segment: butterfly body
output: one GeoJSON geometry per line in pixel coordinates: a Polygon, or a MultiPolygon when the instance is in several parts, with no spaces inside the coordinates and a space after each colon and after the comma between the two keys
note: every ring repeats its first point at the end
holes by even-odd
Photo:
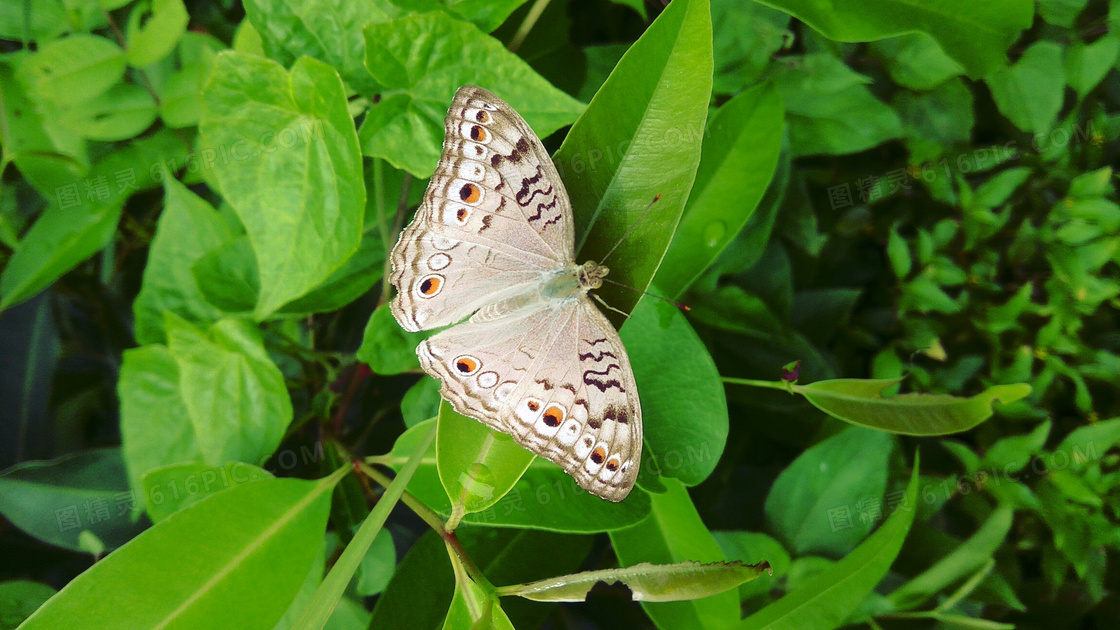
{"type": "Polygon", "coordinates": [[[549,156],[524,120],[497,96],[480,88],[466,85],[457,92],[446,119],[443,155],[412,223],[402,233],[393,251],[391,282],[398,292],[390,307],[399,324],[409,332],[455,325],[418,344],[417,353],[423,370],[441,380],[441,395],[459,412],[511,436],[526,449],[557,463],[588,491],[616,502],[627,496],[636,479],[642,447],[641,409],[629,361],[617,332],[588,297],[589,291],[599,288],[609,269],[593,262],[577,264],[574,259],[574,221],[569,201],[549,156]]]}

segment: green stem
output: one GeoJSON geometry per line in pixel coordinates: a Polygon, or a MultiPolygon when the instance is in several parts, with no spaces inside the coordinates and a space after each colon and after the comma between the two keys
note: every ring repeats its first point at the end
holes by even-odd
{"type": "Polygon", "coordinates": [[[521,46],[549,3],[549,0],[536,0],[511,40],[507,47],[509,51],[515,53],[521,46]]]}
{"type": "Polygon", "coordinates": [[[793,383],[782,381],[767,381],[729,377],[721,377],[722,381],[727,384],[742,385],[766,388],[775,389],[786,391],[792,394],[796,391],[793,383]]]}
{"type": "MultiPolygon", "coordinates": [[[[446,536],[441,516],[423,504],[406,490],[401,497],[401,501],[422,519],[441,537],[446,536]]],[[[392,479],[363,461],[356,460],[361,471],[381,486],[387,488],[392,479]]]]}

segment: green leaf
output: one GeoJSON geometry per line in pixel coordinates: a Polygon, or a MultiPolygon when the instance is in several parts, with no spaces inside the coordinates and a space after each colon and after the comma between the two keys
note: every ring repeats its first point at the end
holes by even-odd
{"type": "Polygon", "coordinates": [[[1064,65],[1069,84],[1082,99],[1099,84],[1120,56],[1120,37],[1110,33],[1089,45],[1076,40],[1065,50],[1064,65]]]}
{"type": "Polygon", "coordinates": [[[438,415],[440,406],[442,400],[439,394],[440,381],[430,376],[424,374],[405,394],[401,402],[401,412],[405,425],[410,428],[438,415]]]}
{"type": "Polygon", "coordinates": [[[1086,464],[1097,461],[1110,449],[1120,442],[1120,417],[1097,422],[1076,428],[1054,449],[1051,460],[1055,467],[1062,460],[1057,457],[1060,452],[1068,461],[1071,470],[1076,471],[1084,469],[1086,464]]]}
{"type": "Polygon", "coordinates": [[[175,359],[164,345],[152,345],[125,351],[116,393],[121,403],[121,422],[122,452],[128,472],[129,483],[136,498],[137,509],[145,509],[146,495],[143,490],[142,475],[150,470],[172,463],[204,461],[186,405],[179,390],[179,369],[175,359]]]}
{"type": "Polygon", "coordinates": [[[381,279],[384,271],[385,246],[380,237],[366,233],[362,236],[358,249],[347,261],[316,288],[284,306],[278,313],[286,317],[300,317],[315,313],[337,311],[362,296],[381,279]]]}
{"type": "Polygon", "coordinates": [[[1038,41],[1030,46],[1020,59],[1012,66],[1001,68],[986,79],[994,101],[1001,112],[1020,130],[1031,133],[1042,133],[1050,131],[1062,106],[1065,77],[1062,60],[1062,46],[1048,41],[1038,41]]]}
{"type": "Polygon", "coordinates": [[[110,141],[127,140],[141,133],[149,127],[155,119],[158,111],[157,105],[147,90],[136,85],[124,83],[119,83],[106,91],[84,103],[59,111],[58,124],[67,130],[89,140],[110,141]]]}
{"type": "Polygon", "coordinates": [[[716,366],[703,343],[684,316],[673,306],[657,300],[646,299],[641,301],[620,332],[634,372],[642,404],[644,438],[653,459],[648,458],[641,465],[653,474],[677,479],[689,487],[699,484],[712,473],[724,449],[728,431],[728,414],[723,384],[716,366]]]}
{"type": "Polygon", "coordinates": [[[22,239],[19,246],[0,275],[0,311],[30,298],[102,248],[112,239],[122,212],[122,205],[118,204],[89,206],[82,205],[67,207],[51,206],[39,217],[22,239]]]}
{"type": "Polygon", "coordinates": [[[260,333],[254,325],[241,320],[225,319],[219,321],[204,334],[182,319],[168,312],[165,326],[168,337],[168,347],[178,366],[179,386],[204,462],[215,466],[234,461],[260,462],[277,448],[293,415],[292,404],[281,373],[264,349],[260,333]]]}
{"type": "Polygon", "coordinates": [[[370,548],[362,559],[355,581],[355,591],[362,597],[376,595],[382,592],[392,577],[397,563],[397,557],[391,530],[385,529],[374,539],[370,548]]]}
{"type": "Polygon", "coordinates": [[[245,227],[259,266],[260,296],[253,316],[262,320],[285,304],[319,286],[357,250],[361,236],[365,198],[360,151],[340,79],[332,68],[309,58],[300,58],[289,73],[273,61],[242,53],[226,52],[218,56],[205,91],[201,125],[203,152],[210,151],[213,178],[245,227]]]}
{"type": "Polygon", "coordinates": [[[1051,429],[1051,420],[1041,423],[1027,434],[1013,435],[1001,438],[989,447],[979,465],[979,469],[997,469],[1005,475],[1010,475],[1023,469],[1029,464],[1032,457],[1041,453],[1051,429]]]}
{"type": "Polygon", "coordinates": [[[153,0],[151,7],[151,15],[142,27],[138,24],[141,8],[134,9],[129,25],[127,58],[130,65],[139,68],[153,64],[163,59],[172,52],[186,31],[190,19],[182,0],[153,0]]]}
{"type": "Polygon", "coordinates": [[[805,450],[778,476],[770,490],[764,507],[769,528],[795,556],[814,554],[841,557],[856,547],[883,516],[883,498],[887,481],[887,468],[894,441],[887,433],[851,427],[805,450]]]}
{"type": "MultiPolygon", "coordinates": [[[[648,517],[633,527],[610,532],[611,541],[621,566],[627,567],[645,563],[665,564],[690,561],[699,562],[720,562],[725,560],[718,545],[703,523],[684,486],[676,480],[665,479],[666,493],[651,496],[652,511],[648,517]]],[[[738,621],[739,613],[736,594],[729,591],[699,599],[680,602],[642,603],[642,607],[659,628],[726,628],[738,621]]]]}
{"type": "MultiPolygon", "coordinates": [[[[647,289],[668,247],[695,178],[710,97],[712,69],[711,25],[707,2],[690,0],[671,3],[625,54],[578,121],[573,126],[554,159],[569,194],[575,214],[578,260],[601,260],[625,232],[628,236],[613,253],[622,264],[615,266],[611,279],[634,288],[647,289]]],[[[605,301],[623,312],[630,312],[638,301],[639,294],[609,285],[598,292],[605,301]]],[[[614,314],[616,326],[622,318],[614,314]]]]}
{"type": "Polygon", "coordinates": [[[881,57],[892,80],[902,86],[915,90],[929,90],[951,78],[963,74],[966,69],[945,53],[935,39],[922,32],[917,32],[874,42],[869,46],[877,55],[881,57]]]}
{"type": "Polygon", "coordinates": [[[898,610],[911,610],[921,605],[933,595],[974,573],[990,561],[1007,536],[1013,521],[1013,509],[1005,505],[997,508],[971,537],[962,543],[931,567],[892,592],[887,598],[898,610]]]}
{"type": "Polygon", "coordinates": [[[788,12],[830,39],[843,42],[859,42],[876,40],[912,32],[925,32],[938,42],[948,55],[964,66],[971,78],[983,77],[1004,63],[1006,50],[1018,37],[1020,32],[1030,27],[1033,16],[1033,3],[1028,0],[1004,0],[988,3],[977,3],[966,0],[936,0],[920,3],[903,0],[840,0],[825,3],[814,0],[766,0],[762,3],[788,12]]]}
{"type": "Polygon", "coordinates": [[[908,244],[898,233],[894,225],[892,226],[888,237],[887,252],[888,258],[895,275],[900,279],[905,279],[909,274],[912,268],[913,260],[910,253],[908,244]]]}
{"type": "MultiPolygon", "coordinates": [[[[650,498],[644,491],[635,490],[621,503],[609,502],[585,491],[558,466],[541,458],[536,458],[512,488],[494,505],[479,512],[466,514],[462,522],[491,527],[532,528],[559,532],[592,533],[627,527],[643,519],[650,511],[650,498]]],[[[436,450],[432,448],[409,486],[409,491],[428,507],[445,517],[451,515],[451,505],[436,465],[436,450]]],[[[417,441],[432,421],[426,421],[412,427],[399,437],[390,454],[378,460],[398,468],[416,448],[417,441]]],[[[495,440],[509,439],[502,434],[495,434],[495,440]]],[[[477,421],[464,419],[481,427],[477,421]]]]}
{"type": "Polygon", "coordinates": [[[358,92],[368,95],[378,92],[380,87],[363,65],[366,45],[361,31],[367,24],[385,22],[401,11],[388,2],[373,0],[298,0],[280,3],[251,0],[244,3],[246,17],[260,37],[265,53],[285,66],[289,66],[303,55],[318,60],[335,68],[346,82],[358,92]]]}
{"type": "Polygon", "coordinates": [[[913,160],[945,154],[951,146],[968,144],[975,122],[973,111],[973,95],[960,79],[950,79],[928,92],[919,94],[900,92],[893,101],[898,110],[913,160]]]}
{"type": "MultiPolygon", "coordinates": [[[[746,531],[712,531],[713,535],[726,557],[730,560],[740,561],[744,564],[759,564],[764,562],[771,567],[771,577],[777,580],[784,578],[789,570],[791,559],[788,551],[775,539],[765,534],[746,531]]],[[[739,588],[739,597],[741,601],[755,597],[763,597],[769,603],[773,581],[769,579],[745,582],[739,588]]]]}
{"type": "Polygon", "coordinates": [[[77,33],[64,38],[43,43],[35,53],[24,58],[17,71],[17,75],[26,86],[29,93],[38,99],[59,104],[79,104],[99,95],[122,79],[126,63],[126,53],[116,44],[106,38],[91,34],[77,33]]]}
{"type": "Polygon", "coordinates": [[[995,208],[1006,202],[1011,195],[1021,186],[1025,183],[1032,173],[1032,169],[1028,167],[1014,167],[1002,171],[978,187],[974,194],[972,201],[976,206],[995,208]]]}
{"type": "Polygon", "coordinates": [[[805,396],[813,405],[832,416],[850,423],[906,435],[941,435],[968,430],[991,416],[993,402],[1010,403],[1026,397],[1030,392],[1030,386],[1025,384],[996,385],[967,399],[946,395],[912,393],[883,398],[881,391],[900,381],[896,379],[835,379],[793,386],[793,391],[805,396]]]}
{"type": "Polygon", "coordinates": [[[435,437],[435,427],[430,427],[398,474],[386,489],[359,529],[315,592],[310,602],[293,626],[297,630],[321,630],[325,626],[332,611],[342,597],[347,586],[366,556],[369,549],[418,468],[422,459],[435,437]]]}
{"type": "Polygon", "coordinates": [[[229,240],[198,258],[190,268],[191,276],[206,302],[227,314],[250,315],[258,302],[260,291],[260,284],[256,258],[249,238],[243,234],[229,240]]]}
{"type": "Polygon", "coordinates": [[[724,104],[708,123],[696,179],[680,222],[654,282],[671,298],[677,299],[733,240],[753,214],[774,174],[782,142],[783,112],[779,94],[769,83],[744,92],[724,104]]]}
{"type": "Polygon", "coordinates": [[[866,86],[871,80],[853,71],[836,58],[824,53],[815,53],[786,62],[773,77],[782,97],[790,130],[791,151],[794,157],[809,155],[855,153],[900,136],[902,132],[900,120],[894,111],[873,96],[866,86]]]}
{"type": "Polygon", "coordinates": [[[16,77],[13,59],[0,57],[0,146],[4,153],[4,159],[12,161],[20,171],[21,175],[45,197],[55,197],[60,187],[72,185],[84,177],[90,165],[85,141],[75,134],[61,134],[54,131],[44,118],[39,105],[16,77]]]}
{"type": "Polygon", "coordinates": [[[46,601],[57,592],[54,589],[42,583],[22,580],[0,582],[0,630],[13,630],[46,601]]]}
{"type": "Polygon", "coordinates": [[[365,328],[362,344],[357,351],[356,355],[359,360],[368,364],[375,373],[385,375],[399,374],[420,369],[415,350],[420,341],[430,336],[432,332],[409,333],[403,330],[394,318],[388,304],[383,304],[375,310],[365,328]]]}
{"type": "Polygon", "coordinates": [[[476,420],[457,413],[446,403],[442,403],[439,416],[439,434],[436,444],[437,462],[441,481],[451,502],[453,515],[479,512],[491,507],[507,493],[521,477],[535,457],[532,453],[517,444],[511,436],[491,429],[476,420]]]}
{"type": "Polygon", "coordinates": [[[527,0],[446,0],[444,7],[452,13],[475,24],[481,30],[488,33],[495,30],[504,23],[511,13],[527,0]]]}
{"type": "Polygon", "coordinates": [[[44,41],[49,40],[70,29],[71,25],[68,19],[66,6],[56,0],[32,0],[28,2],[0,2],[0,38],[13,41],[44,41]]]}
{"type": "Polygon", "coordinates": [[[163,330],[163,312],[172,312],[194,324],[208,326],[221,318],[221,312],[206,301],[191,271],[191,266],[206,254],[232,237],[230,227],[211,206],[176,180],[169,178],[165,184],[164,205],[149,252],[140,291],[133,305],[137,341],[142,344],[166,342],[166,336],[163,330]]]}
{"type": "Polygon", "coordinates": [[[1046,21],[1052,24],[1068,28],[1072,28],[1078,15],[1085,7],[1088,0],[1039,0],[1039,14],[1046,21]]]}
{"type": "Polygon", "coordinates": [[[912,524],[917,507],[919,482],[917,454],[912,475],[903,498],[894,512],[881,527],[858,547],[839,561],[825,568],[814,577],[806,581],[777,601],[742,621],[737,627],[741,630],[824,630],[839,627],[871,592],[887,572],[899,552],[912,524]]]}
{"type": "Polygon", "coordinates": [[[74,551],[83,551],[79,538],[82,532],[91,532],[109,548],[115,548],[125,543],[141,531],[143,526],[134,522],[133,498],[128,491],[128,483],[119,448],[106,448],[81,452],[48,461],[28,461],[7,469],[0,474],[0,513],[13,524],[28,534],[46,543],[74,551]]]}
{"type": "Polygon", "coordinates": [[[74,579],[21,626],[26,630],[65,628],[80,618],[84,627],[92,629],[177,628],[221,627],[269,630],[279,619],[299,589],[320,548],[328,514],[330,493],[339,475],[320,480],[273,479],[237,486],[166,518],[74,579]],[[138,598],[136,584],[161,584],[138,598]]]}
{"type": "Polygon", "coordinates": [[[760,576],[764,572],[772,573],[768,564],[747,565],[737,562],[700,563],[687,561],[673,564],[661,564],[641,563],[627,567],[583,572],[515,586],[498,587],[499,596],[515,595],[536,601],[567,602],[585,601],[592,587],[601,582],[608,584],[622,583],[630,590],[633,601],[665,602],[697,599],[721,593],[760,576]]]}
{"type": "Polygon", "coordinates": [[[792,43],[792,34],[789,30],[790,15],[755,2],[744,3],[733,0],[714,0],[711,5],[713,31],[714,75],[713,92],[717,94],[738,94],[744,87],[753,84],[770,63],[772,55],[792,43]]]}
{"type": "Polygon", "coordinates": [[[581,104],[549,84],[526,63],[472,25],[455,19],[444,13],[434,12],[400,18],[366,27],[366,66],[377,80],[390,92],[368,112],[359,132],[363,154],[385,159],[398,168],[406,170],[421,178],[429,177],[434,171],[439,158],[444,116],[455,91],[462,85],[476,84],[495,92],[521,114],[541,138],[574,121],[583,109],[581,104]]]}
{"type": "Polygon", "coordinates": [[[173,464],[149,470],[142,475],[143,492],[148,513],[153,522],[157,522],[216,493],[241,484],[273,478],[268,472],[255,466],[241,462],[235,462],[219,467],[193,462],[173,464]]]}

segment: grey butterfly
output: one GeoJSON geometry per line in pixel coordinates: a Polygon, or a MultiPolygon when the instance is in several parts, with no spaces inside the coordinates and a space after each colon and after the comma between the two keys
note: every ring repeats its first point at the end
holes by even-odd
{"type": "Polygon", "coordinates": [[[592,262],[574,262],[574,223],[570,202],[548,153],[523,118],[493,93],[471,85],[459,88],[446,117],[442,155],[416,215],[393,248],[391,282],[398,292],[390,307],[397,322],[409,332],[455,325],[422,342],[416,350],[424,371],[441,381],[441,395],[458,411],[512,437],[531,452],[555,462],[589,492],[614,502],[629,495],[638,473],[643,442],[640,404],[629,360],[617,332],[588,297],[588,291],[599,288],[609,269],[592,262]]]}

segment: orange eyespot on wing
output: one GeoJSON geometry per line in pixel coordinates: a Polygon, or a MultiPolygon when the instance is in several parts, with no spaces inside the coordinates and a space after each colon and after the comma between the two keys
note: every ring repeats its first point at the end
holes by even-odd
{"type": "Polygon", "coordinates": [[[480,362],[473,357],[465,355],[455,358],[454,365],[456,370],[463,375],[470,375],[476,372],[480,366],[480,362]]]}
{"type": "Polygon", "coordinates": [[[484,110],[479,110],[475,116],[477,121],[483,123],[488,123],[491,119],[489,113],[484,110]]]}
{"type": "Polygon", "coordinates": [[[597,465],[601,464],[606,457],[606,452],[602,447],[598,447],[594,449],[590,455],[591,460],[597,465]]]}
{"type": "Polygon", "coordinates": [[[539,410],[540,406],[535,400],[531,400],[527,402],[527,407],[530,411],[535,412],[539,410]]]}
{"type": "Polygon", "coordinates": [[[481,197],[481,192],[478,186],[474,184],[468,183],[460,187],[459,195],[461,200],[467,203],[473,204],[478,202],[481,197]]]}
{"type": "Polygon", "coordinates": [[[432,274],[421,279],[416,288],[417,293],[422,297],[429,298],[435,296],[442,289],[443,283],[443,278],[436,274],[432,274]]]}
{"type": "MultiPolygon", "coordinates": [[[[488,134],[485,128],[479,125],[473,125],[470,131],[471,139],[478,142],[485,142],[488,138],[488,134]]],[[[479,112],[480,116],[486,112],[479,112]]],[[[484,120],[479,122],[485,122],[484,120]]]]}
{"type": "Polygon", "coordinates": [[[564,409],[556,405],[550,405],[545,411],[543,415],[543,420],[546,425],[550,427],[556,427],[560,425],[564,418],[565,414],[564,409]]]}
{"type": "Polygon", "coordinates": [[[606,467],[609,471],[613,472],[618,469],[620,463],[618,459],[612,458],[607,462],[606,467]]]}

